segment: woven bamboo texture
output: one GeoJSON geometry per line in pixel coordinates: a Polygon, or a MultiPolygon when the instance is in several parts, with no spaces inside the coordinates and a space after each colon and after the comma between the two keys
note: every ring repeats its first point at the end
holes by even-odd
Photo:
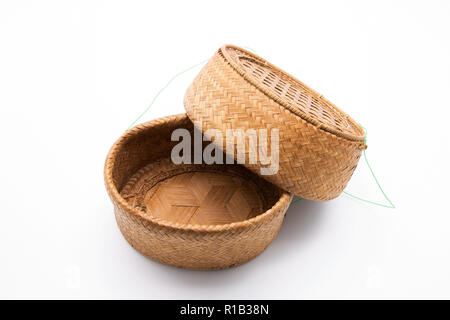
{"type": "Polygon", "coordinates": [[[174,266],[192,269],[220,269],[242,264],[260,254],[272,241],[277,235],[292,197],[291,195],[239,165],[173,164],[169,155],[176,142],[171,141],[171,132],[178,128],[184,128],[192,132],[194,127],[185,114],[154,120],[128,130],[112,147],[107,157],[104,171],[106,188],[113,203],[117,223],[126,240],[139,252],[157,261],[174,266]]]}
{"type": "MultiPolygon", "coordinates": [[[[228,45],[219,49],[197,76],[185,94],[184,103],[188,116],[193,122],[201,123],[203,132],[209,129],[218,129],[224,131],[228,129],[279,129],[279,169],[276,174],[262,176],[267,180],[292,193],[311,200],[329,200],[338,197],[346,186],[354,171],[364,148],[364,131],[356,122],[321,95],[298,80],[259,57],[243,49],[228,45]]],[[[260,174],[261,163],[251,164],[248,160],[249,142],[247,138],[246,145],[247,158],[244,165],[256,174],[260,174]]],[[[230,156],[237,157],[226,149],[226,136],[223,140],[224,151],[230,156]]],[[[268,149],[272,148],[270,138],[267,143],[268,149]]]]}

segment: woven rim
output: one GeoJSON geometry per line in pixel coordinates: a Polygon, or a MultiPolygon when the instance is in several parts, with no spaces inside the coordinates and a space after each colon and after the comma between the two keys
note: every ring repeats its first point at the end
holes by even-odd
{"type": "Polygon", "coordinates": [[[161,227],[171,228],[177,230],[201,232],[218,232],[242,229],[248,228],[256,223],[263,222],[270,219],[277,210],[290,202],[292,197],[289,193],[279,188],[280,193],[280,197],[270,209],[253,218],[247,220],[225,224],[215,225],[181,224],[149,216],[140,210],[138,210],[129,204],[120,194],[113,180],[113,173],[116,157],[122,145],[134,136],[152,127],[164,125],[168,122],[179,120],[180,121],[187,118],[186,114],[179,114],[161,118],[138,125],[126,131],[112,146],[108,154],[105,162],[104,173],[105,183],[108,193],[114,202],[117,204],[129,214],[161,227]]]}
{"type": "Polygon", "coordinates": [[[217,51],[226,61],[232,67],[246,80],[266,95],[290,111],[318,128],[343,138],[354,141],[364,141],[364,131],[354,120],[319,93],[309,87],[291,75],[275,66],[257,55],[239,47],[232,45],[225,45],[217,51]],[[293,100],[281,95],[274,89],[269,87],[246,68],[247,64],[241,63],[240,58],[247,58],[256,60],[250,63],[257,63],[268,69],[289,84],[290,87],[299,92],[305,92],[314,99],[314,103],[320,107],[330,121],[324,121],[323,118],[318,117],[293,103],[293,100]],[[342,119],[346,122],[348,127],[342,126],[342,119]],[[237,55],[236,51],[242,55],[237,55]]]}

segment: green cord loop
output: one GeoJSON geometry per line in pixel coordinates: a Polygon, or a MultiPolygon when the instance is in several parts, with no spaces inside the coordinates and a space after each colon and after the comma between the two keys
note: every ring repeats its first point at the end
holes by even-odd
{"type": "MultiPolygon", "coordinates": [[[[366,151],[367,150],[363,150],[364,159],[370,171],[373,178],[384,197],[389,203],[390,205],[383,204],[361,198],[345,191],[343,193],[348,196],[357,200],[370,204],[382,207],[389,208],[396,208],[392,202],[386,194],[382,188],[371,167],[367,158],[366,151]]],[[[205,60],[192,66],[178,73],[171,78],[164,87],[161,88],[154,97],[149,105],[136,119],[127,129],[128,130],[136,124],[148,111],[155,102],[161,93],[177,78],[183,74],[203,64],[209,60],[205,60]]],[[[361,126],[365,132],[364,142],[364,146],[366,144],[367,136],[367,131],[365,127],[361,126]]],[[[304,199],[302,197],[291,202],[291,204],[294,204],[304,199]]],[[[247,48],[251,51],[255,51],[249,48],[247,48]]]]}
{"type": "MultiPolygon", "coordinates": [[[[387,208],[390,208],[395,209],[395,206],[389,198],[384,191],[375,175],[373,170],[370,164],[369,163],[366,153],[366,149],[363,150],[363,154],[365,161],[365,162],[370,171],[373,178],[384,197],[389,203],[390,205],[383,204],[364,199],[344,191],[343,193],[351,197],[360,201],[379,206],[387,208]]],[[[367,140],[367,136],[368,132],[366,128],[361,125],[360,125],[364,130],[365,131],[364,144],[365,145],[367,140]]]]}

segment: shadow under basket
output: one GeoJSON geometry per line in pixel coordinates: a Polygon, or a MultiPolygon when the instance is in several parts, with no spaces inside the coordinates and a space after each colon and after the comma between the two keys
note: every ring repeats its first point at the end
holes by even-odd
{"type": "Polygon", "coordinates": [[[139,252],[157,261],[174,266],[192,269],[220,269],[242,264],[260,254],[276,237],[292,197],[291,195],[243,167],[235,164],[174,164],[171,159],[171,150],[179,141],[171,141],[172,132],[176,129],[187,129],[193,137],[193,123],[183,114],[159,119],[139,125],[127,131],[112,147],[107,157],[104,171],[106,188],[113,203],[117,223],[126,240],[139,252]]]}

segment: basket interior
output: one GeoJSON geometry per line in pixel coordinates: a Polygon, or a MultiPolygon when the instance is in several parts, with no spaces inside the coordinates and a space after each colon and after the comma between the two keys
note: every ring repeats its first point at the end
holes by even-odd
{"type": "Polygon", "coordinates": [[[264,192],[258,184],[248,177],[248,173],[225,165],[221,166],[213,165],[174,165],[170,158],[166,158],[154,162],[143,168],[133,175],[120,194],[134,207],[149,216],[182,224],[213,225],[243,221],[254,217],[271,207],[270,195],[264,192]]]}
{"type": "Polygon", "coordinates": [[[140,126],[132,131],[124,140],[117,144],[117,150],[114,157],[113,180],[118,192],[134,209],[147,216],[186,225],[212,225],[232,223],[252,218],[270,209],[279,199],[281,195],[281,190],[240,165],[232,164],[215,164],[211,165],[201,164],[174,164],[170,158],[172,147],[179,142],[170,141],[172,130],[183,127],[193,133],[193,124],[184,117],[177,121],[149,126],[140,126]]]}
{"type": "Polygon", "coordinates": [[[335,131],[346,134],[360,136],[362,133],[359,127],[342,112],[311,89],[299,81],[273,66],[262,59],[238,48],[231,46],[225,47],[227,57],[242,70],[259,86],[263,88],[282,101],[300,111],[310,119],[317,123],[325,125],[335,131]]]}

